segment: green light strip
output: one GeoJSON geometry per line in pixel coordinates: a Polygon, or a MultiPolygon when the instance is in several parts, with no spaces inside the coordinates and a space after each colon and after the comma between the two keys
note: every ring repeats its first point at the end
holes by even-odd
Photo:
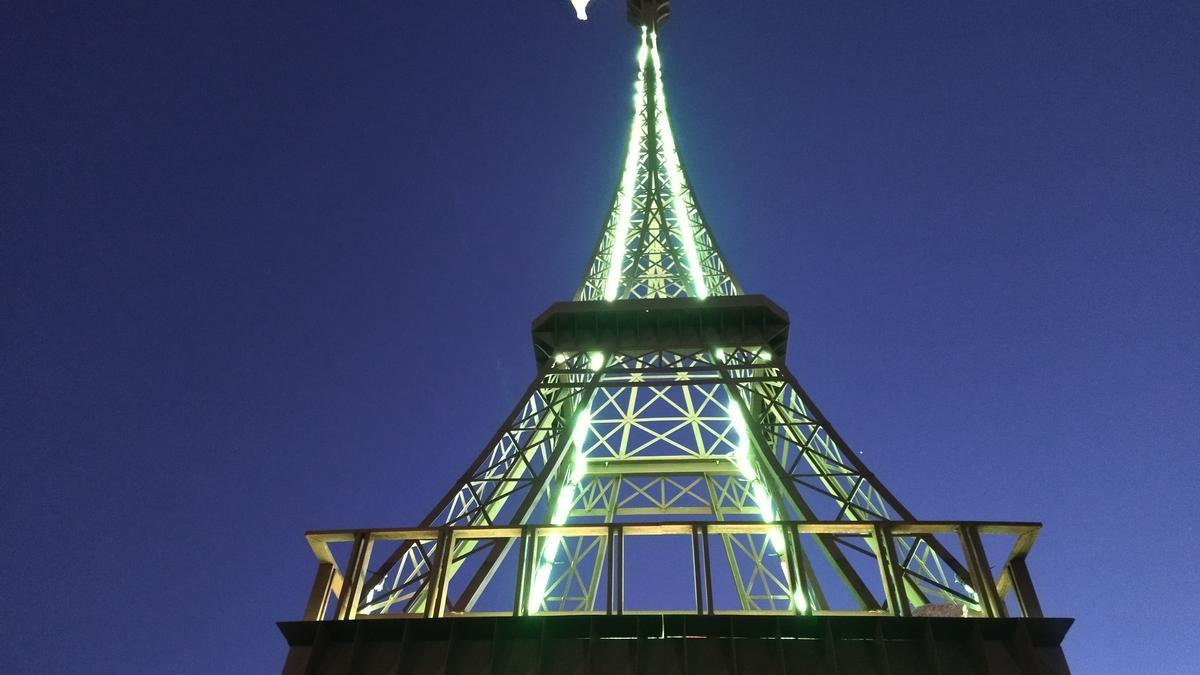
{"type": "Polygon", "coordinates": [[[696,248],[693,224],[687,210],[684,195],[685,182],[679,157],[666,110],[665,93],[662,78],[661,64],[655,33],[651,33],[651,51],[657,85],[656,94],[656,119],[658,135],[662,142],[676,225],[679,229],[690,273],[697,297],[704,300],[709,294],[704,279],[696,248]]]}
{"type": "MultiPolygon", "coordinates": [[[[749,436],[745,421],[736,404],[731,401],[730,414],[738,436],[738,441],[734,453],[734,462],[743,478],[749,482],[753,500],[760,512],[764,521],[768,523],[778,520],[774,503],[762,480],[758,475],[749,457],[749,436]]],[[[807,601],[798,585],[791,577],[787,563],[787,552],[782,530],[778,526],[768,529],[767,537],[772,548],[778,556],[783,575],[794,588],[792,600],[798,611],[807,610],[807,601]]]]}
{"type": "MultiPolygon", "coordinates": [[[[730,417],[738,438],[733,454],[734,464],[743,478],[749,483],[752,497],[765,522],[769,523],[778,520],[778,513],[771,497],[751,460],[749,447],[750,437],[745,420],[736,402],[731,400],[729,404],[730,417]]],[[[772,548],[778,556],[784,577],[793,588],[792,601],[798,611],[805,611],[808,605],[807,600],[796,581],[791,579],[787,561],[787,552],[782,530],[778,526],[768,529],[767,537],[772,548]]],[[[718,360],[723,363],[725,355],[723,350],[719,348],[714,351],[718,360]]],[[[770,352],[759,350],[758,359],[770,352]]]]}
{"type": "MultiPolygon", "coordinates": [[[[578,414],[572,428],[571,442],[576,448],[554,504],[550,521],[552,525],[565,525],[575,500],[576,493],[587,471],[587,460],[585,454],[585,443],[591,422],[591,409],[592,401],[590,397],[578,414]]],[[[531,585],[526,610],[531,614],[538,612],[544,600],[546,588],[563,537],[557,533],[551,533],[546,539],[541,552],[541,559],[531,585]]],[[[595,372],[603,368],[607,359],[603,352],[591,352],[589,356],[589,368],[595,372]]]]}
{"type": "Polygon", "coordinates": [[[640,47],[637,54],[638,68],[638,78],[635,83],[634,104],[635,109],[629,144],[622,178],[618,205],[616,229],[610,255],[610,262],[604,296],[606,301],[612,301],[616,298],[619,288],[626,249],[626,244],[633,208],[633,200],[639,164],[640,151],[645,131],[643,121],[646,106],[645,85],[645,67],[648,51],[646,27],[643,27],[640,47]]]}

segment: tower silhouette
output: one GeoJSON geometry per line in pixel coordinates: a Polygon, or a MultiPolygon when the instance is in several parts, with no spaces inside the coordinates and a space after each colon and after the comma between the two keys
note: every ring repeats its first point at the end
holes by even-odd
{"type": "MultiPolygon", "coordinates": [[[[421,620],[433,633],[401,628],[399,655],[386,652],[401,672],[423,672],[411,659],[433,658],[444,672],[468,672],[482,664],[498,672],[546,672],[546,641],[569,625],[566,616],[638,619],[626,632],[594,621],[576,639],[595,646],[599,637],[638,639],[728,635],[712,621],[770,618],[776,640],[820,634],[834,650],[792,659],[834,667],[827,672],[926,672],[904,669],[877,623],[866,637],[881,645],[886,669],[838,669],[838,630],[863,631],[861,624],[829,622],[879,617],[912,622],[930,618],[1035,621],[1004,629],[1019,672],[1066,672],[1057,643],[1067,626],[1042,617],[1024,561],[1039,526],[1025,523],[922,523],[885,487],[831,425],[786,365],[790,321],[786,313],[765,296],[744,294],[696,198],[671,127],[658,40],[670,10],[667,0],[629,0],[628,16],[638,31],[632,120],[623,169],[597,243],[572,301],[554,304],[532,322],[537,374],[511,413],[469,467],[417,527],[401,530],[358,530],[308,533],[320,566],[304,621],[282,624],[294,647],[285,672],[369,672],[361,648],[341,660],[327,656],[336,628],[319,649],[319,626],[389,617],[421,620]],[[473,629],[453,628],[456,618],[515,620],[542,617],[536,659],[526,662],[511,644],[503,659],[495,647],[526,629],[490,625],[491,652],[457,668],[449,666],[473,629]],[[996,536],[1012,542],[995,578],[984,539],[996,536]],[[431,658],[428,644],[440,640],[444,649],[431,658]],[[779,627],[781,619],[818,621],[779,627]]],[[[720,648],[721,659],[684,666],[679,672],[736,672],[738,661],[720,648]]],[[[383,622],[369,622],[348,640],[359,648],[383,622]]],[[[943,655],[931,661],[942,672],[956,672],[943,655]]],[[[603,648],[584,650],[593,670],[603,648]]],[[[784,650],[770,668],[788,673],[784,650]]],[[[924,620],[929,645],[944,644],[924,620]]]]}

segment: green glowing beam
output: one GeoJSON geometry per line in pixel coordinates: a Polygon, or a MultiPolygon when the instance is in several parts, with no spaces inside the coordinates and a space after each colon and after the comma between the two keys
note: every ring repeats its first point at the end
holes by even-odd
{"type": "Polygon", "coordinates": [[[681,164],[667,114],[660,58],[657,46],[656,34],[651,32],[651,55],[655,70],[656,86],[656,129],[661,140],[671,195],[672,209],[683,245],[689,271],[694,287],[696,296],[703,300],[709,295],[696,249],[694,227],[686,207],[684,195],[685,182],[681,164]]]}
{"type": "MultiPolygon", "coordinates": [[[[551,525],[562,525],[566,524],[578,490],[587,470],[587,462],[585,454],[585,443],[591,422],[591,400],[589,399],[579,413],[573,425],[570,441],[575,449],[565,473],[565,477],[552,508],[551,525]]],[[[544,601],[547,584],[563,537],[556,532],[547,536],[541,552],[541,559],[531,585],[527,605],[528,613],[537,613],[544,601]]],[[[592,363],[603,363],[604,353],[594,351],[591,355],[592,363]]]]}
{"type": "MultiPolygon", "coordinates": [[[[734,464],[743,478],[749,485],[751,496],[762,517],[764,522],[770,523],[778,520],[778,512],[774,502],[763,481],[754,465],[750,451],[750,436],[746,422],[736,401],[730,400],[729,413],[737,438],[733,453],[734,464]]],[[[767,538],[772,548],[777,555],[784,577],[793,589],[791,599],[797,611],[807,611],[808,602],[796,580],[792,579],[787,562],[786,546],[782,529],[778,526],[768,529],[767,538]]],[[[719,363],[724,363],[725,355],[723,348],[715,348],[714,353],[719,363]]],[[[769,360],[761,357],[769,353],[762,349],[757,356],[761,360],[769,360]]]]}
{"type": "Polygon", "coordinates": [[[646,106],[645,83],[645,67],[648,50],[646,28],[643,27],[640,47],[637,54],[638,68],[638,78],[635,83],[634,104],[635,109],[628,150],[622,176],[616,219],[616,228],[610,254],[609,266],[604,297],[608,302],[616,298],[620,283],[626,250],[626,244],[633,208],[633,200],[639,166],[639,156],[644,134],[643,120],[646,106]]]}

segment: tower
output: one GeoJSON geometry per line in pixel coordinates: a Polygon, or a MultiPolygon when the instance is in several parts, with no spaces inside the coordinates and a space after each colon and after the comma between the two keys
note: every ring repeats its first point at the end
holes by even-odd
{"type": "Polygon", "coordinates": [[[304,621],[280,624],[292,646],[285,672],[477,672],[637,672],[732,672],[752,666],[772,672],[971,672],[1067,672],[1058,645],[1070,621],[1043,618],[1024,560],[1040,526],[1033,523],[919,522],[858,458],[786,367],[790,318],[766,296],[743,293],[687,178],[670,120],[658,36],[671,10],[667,0],[629,0],[626,9],[638,36],[630,129],[621,178],[573,300],[552,305],[532,323],[536,376],[495,435],[418,526],[404,529],[309,532],[319,566],[304,621]],[[993,537],[1007,544],[997,557],[993,537]]]}

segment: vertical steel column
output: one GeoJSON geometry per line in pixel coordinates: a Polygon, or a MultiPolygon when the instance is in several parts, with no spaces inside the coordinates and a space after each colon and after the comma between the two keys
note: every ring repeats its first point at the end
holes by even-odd
{"type": "Polygon", "coordinates": [[[614,570],[616,581],[615,596],[616,614],[621,615],[623,613],[624,575],[624,539],[623,526],[615,525],[615,537],[616,549],[614,555],[614,570]]]}
{"type": "Polygon", "coordinates": [[[1004,608],[999,599],[996,588],[979,535],[978,526],[973,524],[963,524],[958,527],[959,536],[972,578],[972,583],[979,598],[979,604],[988,618],[995,618],[1005,616],[1004,608]]]}
{"type": "Polygon", "coordinates": [[[895,616],[910,616],[911,612],[909,606],[903,578],[895,559],[895,550],[890,523],[882,522],[874,522],[872,533],[876,547],[876,556],[885,590],[890,613],[895,616]]]}
{"type": "Polygon", "coordinates": [[[324,621],[329,596],[332,590],[335,573],[333,563],[320,563],[318,568],[304,614],[304,621],[324,621]]]}
{"type": "Polygon", "coordinates": [[[522,527],[519,536],[518,543],[517,564],[513,616],[523,616],[526,612],[527,598],[529,581],[527,560],[531,557],[529,540],[530,538],[529,527],[522,527]]]}
{"type": "Polygon", "coordinates": [[[1032,581],[1024,556],[1019,556],[1010,560],[1007,567],[1013,583],[1013,587],[1023,616],[1030,618],[1043,618],[1043,612],[1032,581]]]}
{"type": "Polygon", "coordinates": [[[696,613],[701,614],[705,613],[706,600],[704,592],[704,582],[701,576],[707,576],[707,561],[702,559],[702,549],[703,525],[694,522],[691,527],[692,541],[694,587],[695,593],[696,613]]]}
{"type": "Polygon", "coordinates": [[[449,571],[453,558],[454,531],[450,526],[439,528],[436,550],[435,566],[427,582],[425,616],[429,618],[436,618],[444,615],[444,608],[448,583],[449,571]]]}
{"type": "Polygon", "coordinates": [[[711,555],[709,542],[708,525],[701,523],[703,560],[704,566],[705,590],[708,601],[707,613],[712,616],[715,612],[713,598],[713,590],[711,568],[711,555]]]}
{"type": "MultiPolygon", "coordinates": [[[[605,555],[606,575],[606,615],[613,615],[615,606],[615,593],[616,583],[615,579],[616,569],[615,559],[616,551],[616,528],[611,522],[608,526],[606,535],[607,543],[605,555]]],[[[614,502],[616,498],[614,494],[614,502]]]]}
{"type": "Polygon", "coordinates": [[[792,603],[797,613],[811,615],[813,610],[808,576],[806,572],[806,563],[798,526],[794,521],[782,526],[788,558],[791,577],[792,603]],[[796,600],[798,594],[804,601],[804,606],[800,607],[796,600]]]}
{"type": "Polygon", "coordinates": [[[366,531],[361,531],[355,534],[341,596],[338,602],[335,619],[340,620],[351,620],[356,618],[364,583],[364,579],[373,544],[370,533],[366,531]]]}

